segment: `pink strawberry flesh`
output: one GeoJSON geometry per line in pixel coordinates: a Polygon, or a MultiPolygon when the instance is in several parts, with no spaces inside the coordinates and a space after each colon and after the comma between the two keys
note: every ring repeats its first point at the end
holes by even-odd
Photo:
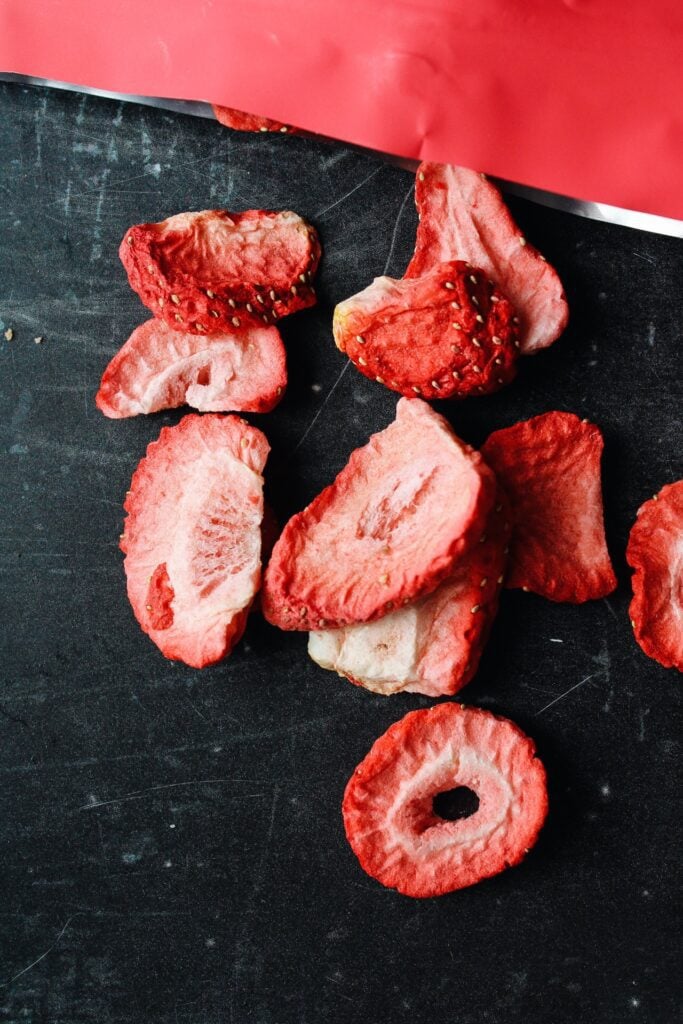
{"type": "Polygon", "coordinates": [[[266,619],[284,629],[321,629],[376,619],[400,604],[434,590],[479,537],[494,496],[495,480],[479,455],[456,438],[447,422],[421,400],[399,399],[396,420],[354,453],[333,484],[324,490],[307,508],[290,519],[276,544],[264,577],[262,605],[266,619]]]}
{"type": "Polygon", "coordinates": [[[251,327],[242,332],[206,336],[176,331],[160,320],[151,319],[139,326],[107,366],[96,399],[97,406],[108,417],[119,418],[154,412],[186,404],[205,412],[266,412],[276,406],[287,384],[285,349],[276,327],[251,327]]]}
{"type": "Polygon", "coordinates": [[[321,667],[335,671],[376,693],[389,694],[401,691],[416,692],[431,696],[440,696],[457,692],[473,677],[497,609],[510,533],[509,515],[503,503],[499,499],[490,513],[480,540],[457,564],[452,574],[434,592],[371,623],[310,633],[308,653],[321,667]]]}
{"type": "Polygon", "coordinates": [[[263,515],[262,473],[270,446],[262,433],[234,416],[186,415],[176,427],[164,428],[136,469],[124,506],[128,514],[121,540],[130,602],[140,625],[166,657],[200,668],[222,659],[237,642],[245,626],[247,614],[261,580],[261,523],[263,515]]]}
{"type": "Polygon", "coordinates": [[[536,755],[534,743],[514,723],[485,711],[452,703],[442,703],[429,709],[411,712],[379,737],[346,786],[342,810],[347,838],[363,869],[385,886],[409,896],[422,898],[441,895],[476,883],[520,862],[535,842],[547,814],[546,772],[536,755]],[[449,821],[438,814],[440,795],[462,787],[474,793],[476,810],[469,816],[449,821]]]}

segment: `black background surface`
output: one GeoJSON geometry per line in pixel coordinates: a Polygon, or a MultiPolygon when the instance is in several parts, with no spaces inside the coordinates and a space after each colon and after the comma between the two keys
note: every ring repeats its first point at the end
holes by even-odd
{"type": "Polygon", "coordinates": [[[511,206],[525,233],[559,269],[570,300],[572,325],[554,348],[522,363],[516,382],[497,396],[438,406],[467,441],[480,444],[491,430],[556,407],[594,420],[605,434],[604,482],[608,540],[621,586],[609,599],[574,608],[516,592],[507,593],[478,675],[462,699],[513,718],[536,739],[550,776],[551,814],[537,846],[522,866],[476,887],[435,900],[414,901],[382,888],[362,872],[344,838],[339,806],[346,780],[377,736],[409,710],[431,703],[415,696],[377,697],[321,670],[307,659],[304,636],[280,633],[252,615],[244,641],[226,663],[200,672],[166,661],[138,628],[127,602],[118,543],[123,498],[134,467],[163,424],[178,422],[181,412],[109,422],[93,406],[99,378],[110,357],[147,313],[129,288],[116,252],[126,226],[188,209],[293,208],[317,225],[324,245],[317,307],[282,323],[292,383],[280,409],[252,418],[269,437],[268,495],[282,522],[330,481],[353,449],[392,419],[396,396],[346,366],[329,332],[333,305],[385,271],[400,276],[410,256],[416,222],[410,174],[343,147],[294,137],[236,135],[211,122],[45,90],[3,86],[0,161],[0,318],[16,338],[0,345],[0,1018],[13,1022],[153,1022],[157,1024],[318,1024],[581,1022],[670,1022],[677,1018],[675,918],[678,672],[665,670],[639,652],[628,624],[629,578],[623,550],[638,505],[681,473],[681,324],[683,320],[683,243],[596,223],[515,201],[511,206]]]}

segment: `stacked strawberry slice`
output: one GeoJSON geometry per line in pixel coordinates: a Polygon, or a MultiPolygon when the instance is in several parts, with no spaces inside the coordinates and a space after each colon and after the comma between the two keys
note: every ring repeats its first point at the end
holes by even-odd
{"type": "Polygon", "coordinates": [[[499,593],[507,573],[507,585],[537,592],[552,599],[577,603],[604,596],[617,586],[605,542],[600,477],[601,436],[598,428],[568,413],[550,413],[490,435],[480,455],[455,437],[446,421],[421,400],[400,399],[395,422],[355,453],[334,483],[288,523],[274,549],[265,577],[262,605],[265,616],[280,628],[311,631],[308,650],[315,661],[374,691],[387,694],[403,690],[437,696],[456,693],[473,677],[497,609],[499,593]]]}
{"type": "Polygon", "coordinates": [[[295,213],[252,210],[237,214],[216,210],[177,214],[159,223],[133,226],[121,242],[120,254],[132,287],[155,317],[137,328],[106,369],[96,401],[104,415],[119,418],[188,404],[201,411],[268,411],[278,402],[286,387],[285,350],[275,323],[282,317],[316,302],[312,282],[320,257],[320,245],[314,229],[295,213]]]}
{"type": "MultiPolygon", "coordinates": [[[[234,216],[221,211],[179,214],[160,223],[139,225],[127,231],[119,251],[133,288],[156,316],[137,328],[104,372],[96,402],[106,416],[118,418],[189,404],[202,411],[269,411],[279,400],[287,384],[284,347],[274,322],[280,317],[311,305],[316,299],[311,284],[321,253],[315,230],[295,214],[251,210],[234,216]]],[[[270,447],[263,433],[235,416],[188,415],[175,427],[163,429],[135,471],[124,507],[128,514],[121,540],[130,601],[138,623],[167,657],[200,668],[224,658],[240,638],[261,580],[262,538],[269,533],[268,517],[264,526],[263,471],[270,447]]]]}
{"type": "MultiPolygon", "coordinates": [[[[284,629],[310,630],[309,653],[316,662],[377,693],[418,692],[435,698],[456,693],[472,678],[494,619],[503,582],[542,593],[552,599],[579,602],[605,595],[616,585],[605,541],[600,480],[601,435],[596,427],[568,413],[550,413],[490,435],[481,455],[455,437],[447,422],[422,401],[403,398],[398,401],[396,420],[352,456],[333,484],[288,522],[273,551],[264,579],[262,608],[268,620],[284,629]]],[[[347,838],[365,870],[382,883],[412,897],[429,897],[471,885],[520,861],[535,841],[547,813],[546,775],[530,740],[512,723],[484,711],[448,703],[409,714],[380,737],[348,783],[342,807],[347,838]],[[472,814],[448,814],[443,803],[465,791],[475,802],[472,814]]]]}
{"type": "Polygon", "coordinates": [[[515,374],[518,354],[529,355],[552,344],[567,326],[568,308],[558,275],[535,248],[527,242],[511,216],[498,190],[480,174],[465,168],[423,162],[417,172],[416,197],[419,219],[415,253],[403,279],[378,278],[364,290],[336,306],[333,329],[336,343],[364,375],[408,397],[457,398],[493,392],[511,381],[515,374]]]}

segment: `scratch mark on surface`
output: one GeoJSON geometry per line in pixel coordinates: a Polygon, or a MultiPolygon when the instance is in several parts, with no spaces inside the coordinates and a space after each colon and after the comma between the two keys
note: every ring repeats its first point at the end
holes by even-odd
{"type": "Polygon", "coordinates": [[[651,708],[642,709],[639,715],[639,730],[637,739],[641,743],[645,741],[645,721],[646,717],[650,712],[651,708]]]}
{"type": "Polygon", "coordinates": [[[241,783],[248,780],[230,778],[208,778],[153,786],[142,790],[125,794],[120,797],[104,801],[96,801],[80,806],[77,810],[93,810],[103,807],[139,799],[151,793],[165,790],[192,786],[222,784],[241,783]]]}
{"type": "Polygon", "coordinates": [[[595,673],[586,677],[547,704],[537,712],[535,714],[536,717],[546,711],[557,703],[562,700],[572,692],[594,678],[595,673]]]}
{"type": "MultiPolygon", "coordinates": [[[[351,360],[347,360],[335,381],[322,402],[311,422],[291,452],[290,457],[296,453],[311,433],[326,406],[341,382],[349,367],[351,360]]],[[[401,219],[407,202],[414,189],[412,182],[399,209],[394,227],[387,258],[384,265],[383,274],[386,274],[392,259],[401,219]]],[[[351,191],[356,191],[360,186],[351,191]]]]}
{"type": "Polygon", "coordinates": [[[398,213],[394,227],[389,251],[383,272],[383,276],[387,274],[393,255],[399,227],[407,202],[414,190],[414,183],[411,184],[403,200],[398,213]]]}
{"type": "Polygon", "coordinates": [[[99,193],[95,211],[93,234],[93,243],[91,247],[90,260],[91,264],[95,262],[101,258],[102,252],[101,237],[102,213],[107,185],[110,174],[109,168],[105,167],[102,172],[99,193]]]}
{"type": "Polygon", "coordinates": [[[373,170],[367,177],[353,187],[350,191],[322,210],[314,214],[314,219],[320,219],[338,206],[343,203],[377,175],[383,169],[384,165],[380,165],[373,170]]]}
{"type": "Polygon", "coordinates": [[[205,715],[201,713],[201,712],[192,701],[186,693],[186,698],[191,708],[203,721],[208,722],[208,720],[205,715]]]}
{"type": "Polygon", "coordinates": [[[606,598],[602,599],[608,610],[616,622],[618,621],[618,617],[612,606],[611,602],[606,598]]]}
{"type": "Polygon", "coordinates": [[[67,183],[66,189],[64,194],[63,207],[64,211],[65,219],[68,219],[70,211],[70,207],[71,191],[72,183],[70,178],[67,183]]]}
{"type": "Polygon", "coordinates": [[[351,363],[348,359],[317,411],[311,422],[301,437],[292,451],[291,455],[295,454],[305,441],[313,429],[326,406],[342,380],[351,363]]]}
{"type": "Polygon", "coordinates": [[[47,105],[47,96],[45,96],[39,106],[36,110],[34,116],[34,124],[36,151],[35,169],[42,170],[42,126],[45,118],[47,105]]]}
{"type": "Polygon", "coordinates": [[[245,964],[245,954],[241,951],[249,937],[250,923],[255,901],[261,887],[274,831],[276,811],[280,793],[280,787],[276,782],[273,786],[269,823],[258,866],[250,892],[247,898],[242,917],[242,927],[238,944],[239,953],[235,960],[233,971],[233,983],[230,995],[230,1020],[234,1022],[234,1005],[235,995],[239,985],[239,979],[245,964]]]}
{"type": "Polygon", "coordinates": [[[85,114],[85,110],[88,98],[87,94],[84,94],[79,105],[79,106],[75,120],[78,125],[82,124],[84,120],[85,114]]]}
{"type": "Polygon", "coordinates": [[[12,983],[32,969],[50,954],[56,947],[65,933],[73,919],[83,914],[80,911],[73,914],[68,918],[55,940],[49,948],[30,964],[24,968],[6,982],[0,983],[0,987],[6,987],[12,984],[12,983]]]}
{"type": "Polygon", "coordinates": [[[632,254],[640,259],[645,261],[653,265],[657,264],[656,263],[655,259],[647,255],[634,250],[632,254]]]}

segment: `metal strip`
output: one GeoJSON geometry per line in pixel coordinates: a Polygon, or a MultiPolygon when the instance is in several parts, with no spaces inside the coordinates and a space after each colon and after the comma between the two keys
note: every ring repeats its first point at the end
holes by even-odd
{"type": "MultiPolygon", "coordinates": [[[[496,181],[504,192],[545,206],[575,215],[639,230],[683,239],[683,221],[643,212],[633,211],[609,205],[579,200],[535,188],[501,180],[496,181]]],[[[117,93],[35,77],[0,72],[0,80],[20,84],[54,88],[86,94],[122,102],[131,102],[184,114],[212,119],[214,115],[210,104],[197,101],[188,101],[117,93]]],[[[360,151],[380,156],[407,169],[415,169],[418,163],[384,153],[378,154],[374,151],[357,146],[351,146],[360,151]]]]}

